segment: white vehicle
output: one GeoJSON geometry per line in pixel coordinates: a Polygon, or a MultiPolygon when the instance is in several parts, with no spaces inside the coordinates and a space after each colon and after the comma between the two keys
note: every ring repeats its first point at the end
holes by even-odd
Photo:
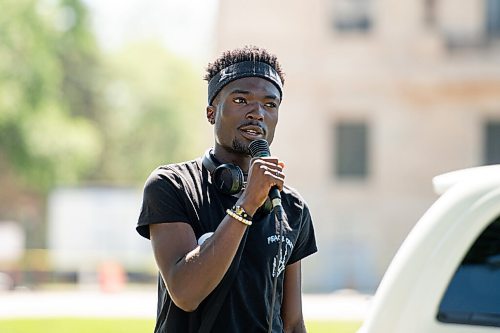
{"type": "Polygon", "coordinates": [[[373,299],[369,313],[358,333],[477,333],[500,332],[500,164],[456,171],[435,177],[433,181],[436,192],[442,195],[429,209],[418,222],[405,240],[392,261],[373,299]]]}

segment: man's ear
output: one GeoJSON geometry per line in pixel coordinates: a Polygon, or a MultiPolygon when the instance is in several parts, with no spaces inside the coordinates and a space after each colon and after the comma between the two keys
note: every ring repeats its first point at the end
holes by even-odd
{"type": "Polygon", "coordinates": [[[206,107],[206,113],[207,119],[212,125],[215,124],[215,116],[216,110],[214,106],[210,105],[206,107]]]}

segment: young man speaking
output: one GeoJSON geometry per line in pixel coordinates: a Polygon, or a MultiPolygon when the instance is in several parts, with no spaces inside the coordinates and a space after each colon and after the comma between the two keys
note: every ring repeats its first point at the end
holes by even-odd
{"type": "Polygon", "coordinates": [[[301,259],[317,251],[312,221],[307,205],[295,190],[284,184],[283,162],[268,154],[252,155],[249,145],[257,140],[272,142],[279,115],[279,109],[283,96],[283,74],[276,57],[257,47],[246,47],[225,52],[207,67],[208,94],[207,119],[214,127],[215,146],[202,157],[191,161],[157,167],[146,181],[142,206],[137,229],[142,236],[150,239],[159,271],[157,319],[155,333],[226,332],[306,332],[302,314],[301,289],[301,259]],[[280,190],[284,221],[281,235],[269,195],[273,188],[280,190]]]}

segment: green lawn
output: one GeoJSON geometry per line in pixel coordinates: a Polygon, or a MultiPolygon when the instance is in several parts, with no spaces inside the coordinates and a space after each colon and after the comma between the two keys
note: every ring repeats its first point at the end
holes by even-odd
{"type": "MultiPolygon", "coordinates": [[[[153,332],[154,320],[136,319],[103,319],[63,318],[45,318],[43,319],[22,319],[0,320],[0,333],[69,333],[122,333],[153,332]]],[[[361,323],[355,322],[329,321],[307,321],[306,325],[308,329],[308,333],[354,333],[359,327],[361,323]]]]}
{"type": "Polygon", "coordinates": [[[354,333],[361,327],[361,322],[341,321],[307,321],[306,326],[309,333],[354,333]]]}

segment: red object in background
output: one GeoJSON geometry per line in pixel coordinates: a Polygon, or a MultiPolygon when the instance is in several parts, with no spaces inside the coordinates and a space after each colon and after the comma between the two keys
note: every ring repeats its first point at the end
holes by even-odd
{"type": "Polygon", "coordinates": [[[122,291],[124,287],[126,282],[126,276],[125,272],[123,268],[119,263],[115,262],[104,262],[99,269],[99,279],[100,287],[103,292],[117,292],[122,291]]]}

